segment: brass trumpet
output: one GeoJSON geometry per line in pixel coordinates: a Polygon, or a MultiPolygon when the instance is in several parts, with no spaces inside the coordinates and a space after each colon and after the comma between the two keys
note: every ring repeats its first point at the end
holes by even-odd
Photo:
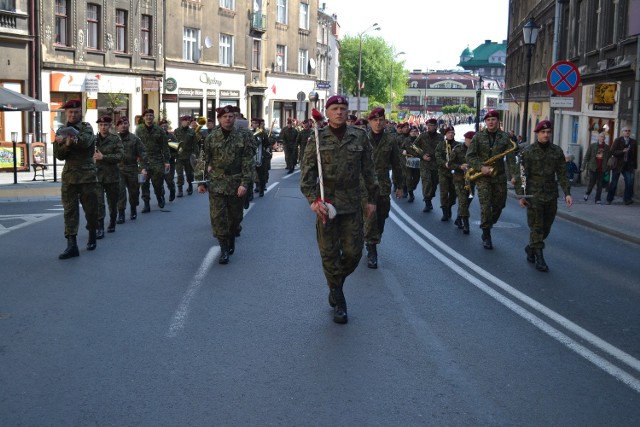
{"type": "MultiPolygon", "coordinates": [[[[516,142],[510,141],[512,144],[512,146],[503,152],[497,155],[491,157],[483,163],[483,166],[491,166],[491,171],[490,176],[493,177],[497,176],[498,170],[492,166],[497,162],[502,159],[509,154],[517,150],[518,146],[516,142]]],[[[482,172],[474,169],[470,167],[465,174],[465,180],[470,181],[468,182],[474,181],[483,176],[482,172]]]]}

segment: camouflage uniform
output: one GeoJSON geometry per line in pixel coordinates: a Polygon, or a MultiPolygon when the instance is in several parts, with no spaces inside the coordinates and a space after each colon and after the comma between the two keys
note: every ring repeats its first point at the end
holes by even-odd
{"type": "Polygon", "coordinates": [[[96,160],[97,174],[97,180],[96,191],[98,202],[98,214],[99,228],[103,229],[105,214],[105,192],[106,194],[110,216],[109,231],[115,230],[115,224],[117,213],[117,206],[119,194],[120,171],[118,164],[122,161],[124,154],[123,143],[118,135],[110,133],[104,138],[99,132],[96,136],[96,150],[104,155],[102,160],[96,160]]]}
{"type": "Polygon", "coordinates": [[[149,163],[149,167],[146,180],[142,186],[142,198],[145,203],[145,209],[147,208],[150,200],[150,183],[153,183],[154,192],[158,201],[159,205],[164,206],[164,181],[165,177],[164,164],[169,163],[170,157],[168,142],[168,135],[162,128],[155,124],[149,127],[144,124],[136,128],[136,135],[141,139],[144,144],[149,163]]]}
{"type": "Polygon", "coordinates": [[[452,170],[449,164],[451,153],[453,149],[458,143],[454,140],[449,141],[445,139],[436,146],[436,159],[438,167],[438,172],[440,191],[440,201],[443,212],[442,220],[447,220],[452,216],[451,209],[456,202],[456,195],[453,178],[452,170]]]}
{"type": "MultiPolygon", "coordinates": [[[[364,179],[368,203],[375,204],[378,191],[378,186],[372,159],[372,148],[364,131],[348,125],[341,141],[332,131],[329,126],[319,130],[320,149],[323,173],[325,198],[333,204],[337,212],[337,216],[323,224],[319,217],[316,222],[317,239],[324,272],[328,285],[332,289],[341,289],[346,277],[354,271],[362,255],[363,247],[363,225],[361,207],[361,195],[360,178],[364,179]]],[[[306,146],[301,169],[301,191],[311,205],[320,197],[315,135],[312,135],[306,146]]]]}
{"type": "Polygon", "coordinates": [[[299,147],[299,156],[298,160],[301,165],[303,158],[307,142],[313,133],[313,129],[303,129],[298,133],[296,145],[299,147]]]}
{"type": "Polygon", "coordinates": [[[167,139],[168,137],[169,157],[169,171],[164,174],[164,181],[166,185],[169,190],[169,201],[174,201],[176,194],[176,189],[175,178],[176,166],[178,155],[178,142],[173,133],[166,131],[167,139]]]}
{"type": "Polygon", "coordinates": [[[205,165],[211,169],[208,175],[208,186],[210,206],[210,216],[213,235],[220,241],[221,247],[229,247],[230,241],[234,239],[243,217],[243,211],[244,199],[237,196],[238,188],[242,185],[249,190],[252,179],[252,174],[255,168],[254,150],[249,132],[236,128],[228,132],[217,126],[208,133],[203,145],[205,165]]]}
{"type": "Polygon", "coordinates": [[[195,131],[189,127],[185,128],[181,127],[174,131],[174,135],[179,143],[179,146],[177,156],[176,169],[178,177],[177,181],[178,191],[178,197],[182,197],[182,188],[184,184],[185,174],[188,185],[187,192],[188,195],[192,194],[192,183],[194,179],[194,171],[191,162],[191,154],[197,155],[198,145],[195,131]]]}
{"type": "MultiPolygon", "coordinates": [[[[528,198],[527,215],[528,225],[530,229],[529,248],[534,249],[545,249],[544,239],[549,235],[557,211],[558,182],[566,196],[570,195],[570,186],[567,174],[563,150],[550,142],[543,144],[537,142],[528,146],[520,153],[526,179],[526,194],[532,196],[528,198]]],[[[524,195],[520,174],[515,174],[516,178],[515,190],[518,195],[524,195]]]]}
{"type": "Polygon", "coordinates": [[[454,171],[453,180],[458,201],[457,217],[461,218],[463,222],[465,234],[468,234],[469,205],[472,200],[468,197],[473,190],[471,181],[469,184],[471,187],[468,191],[465,187],[466,183],[465,178],[465,173],[460,166],[466,163],[467,146],[463,143],[455,145],[452,151],[449,163],[450,168],[454,171]]]}
{"type": "Polygon", "coordinates": [[[120,164],[120,176],[118,206],[118,210],[124,217],[124,212],[126,207],[127,191],[129,195],[129,203],[131,212],[131,219],[135,219],[137,215],[136,209],[139,203],[140,184],[138,180],[138,176],[140,169],[148,170],[148,161],[143,142],[136,136],[130,132],[125,133],[118,133],[123,144],[124,153],[122,161],[120,164]]]}
{"type": "Polygon", "coordinates": [[[431,199],[434,197],[438,184],[438,176],[437,163],[435,155],[437,145],[444,140],[443,136],[437,132],[426,132],[419,135],[415,142],[416,146],[422,150],[424,154],[430,155],[430,160],[427,161],[422,158],[420,164],[420,170],[422,182],[422,186],[423,200],[426,204],[425,211],[428,211],[432,209],[431,199]]]}
{"type": "Polygon", "coordinates": [[[283,142],[284,147],[286,168],[291,172],[294,170],[297,160],[295,156],[297,144],[298,131],[295,127],[291,126],[286,126],[281,132],[280,136],[283,142]]]}
{"type": "MultiPolygon", "coordinates": [[[[404,163],[403,176],[407,191],[412,195],[421,179],[421,168],[411,168],[407,166],[407,158],[419,158],[421,157],[412,147],[416,140],[417,139],[407,135],[402,138],[402,142],[401,149],[406,152],[406,156],[403,163],[404,163]]],[[[411,196],[409,202],[413,202],[413,196],[411,196]]]]}
{"type": "Polygon", "coordinates": [[[86,228],[91,233],[95,233],[98,223],[98,203],[96,195],[97,172],[94,158],[95,150],[95,136],[91,125],[86,122],[79,122],[75,124],[67,123],[67,126],[72,126],[78,130],[77,143],[69,145],[54,143],[54,154],[57,159],[65,162],[61,177],[62,181],[61,190],[61,197],[64,211],[65,237],[76,237],[79,226],[79,212],[78,199],[81,203],[87,223],[86,228]]]}
{"type": "Polygon", "coordinates": [[[261,197],[264,195],[269,177],[269,167],[271,155],[271,145],[264,129],[259,129],[253,136],[257,144],[256,150],[262,150],[261,164],[255,166],[256,178],[256,189],[261,197]]]}

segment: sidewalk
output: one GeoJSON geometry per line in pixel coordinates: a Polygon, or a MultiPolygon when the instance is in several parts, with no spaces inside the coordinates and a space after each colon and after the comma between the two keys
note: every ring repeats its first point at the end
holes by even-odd
{"type": "MultiPolygon", "coordinates": [[[[611,205],[602,204],[597,206],[594,202],[594,194],[592,194],[588,202],[583,201],[585,186],[573,186],[572,193],[574,204],[568,209],[563,201],[558,200],[558,217],[565,219],[636,244],[640,244],[640,203],[636,202],[630,205],[623,205],[621,197],[616,197],[611,205]]],[[[58,166],[57,182],[53,182],[53,172],[52,167],[45,171],[46,182],[39,176],[37,181],[33,181],[33,171],[18,172],[18,183],[14,184],[14,176],[12,172],[0,172],[0,213],[3,203],[55,200],[60,200],[60,192],[62,167],[58,166]]],[[[515,193],[511,185],[509,185],[509,196],[515,198],[515,193]]],[[[606,191],[603,191],[603,203],[606,197],[606,191]]]]}

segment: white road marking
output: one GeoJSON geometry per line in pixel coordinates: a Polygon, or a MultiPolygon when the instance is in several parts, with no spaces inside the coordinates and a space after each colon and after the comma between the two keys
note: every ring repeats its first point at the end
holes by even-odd
{"type": "Polygon", "coordinates": [[[290,177],[300,173],[300,172],[299,168],[298,170],[294,170],[294,172],[290,174],[285,174],[282,178],[282,179],[286,179],[290,178],[290,177]]]}
{"type": "Polygon", "coordinates": [[[636,391],[640,393],[640,380],[624,371],[561,332],[532,313],[499,293],[452,261],[451,257],[478,275],[486,279],[521,302],[543,314],[599,349],[624,363],[640,373],[640,361],[589,332],[557,313],[520,292],[455,251],[423,228],[399,208],[397,204],[391,201],[393,209],[389,217],[415,241],[445,265],[475,286],[550,336],[603,370],[629,386],[636,391]],[[407,224],[409,224],[432,243],[439,248],[439,250],[417,235],[407,224]],[[396,216],[395,211],[401,216],[402,220],[396,216]]]}
{"type": "Polygon", "coordinates": [[[0,221],[5,220],[21,220],[25,222],[7,227],[4,226],[0,223],[0,235],[2,235],[33,224],[56,216],[61,215],[58,213],[43,213],[39,214],[27,214],[5,215],[0,215],[0,221]]]}

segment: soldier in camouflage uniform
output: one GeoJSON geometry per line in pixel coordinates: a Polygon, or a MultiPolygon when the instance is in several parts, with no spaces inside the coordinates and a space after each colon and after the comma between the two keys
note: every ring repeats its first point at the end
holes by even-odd
{"type": "Polygon", "coordinates": [[[178,157],[178,142],[173,132],[169,132],[169,124],[167,120],[163,119],[159,121],[159,125],[165,132],[168,140],[169,154],[169,167],[168,172],[164,173],[164,182],[169,190],[169,202],[175,201],[176,193],[175,175],[176,169],[176,165],[178,157]]]}
{"type": "Polygon", "coordinates": [[[134,221],[137,217],[137,207],[139,203],[140,193],[140,184],[138,178],[138,174],[147,175],[148,161],[143,143],[138,137],[129,132],[129,123],[126,117],[120,117],[117,122],[117,126],[118,134],[123,144],[124,152],[123,158],[120,164],[120,174],[117,224],[123,224],[125,221],[125,211],[127,199],[127,191],[130,208],[130,219],[134,221]]]}
{"type": "Polygon", "coordinates": [[[283,142],[285,155],[285,159],[287,174],[289,174],[294,171],[297,159],[296,159],[295,155],[297,144],[298,131],[293,125],[293,119],[288,117],[287,121],[287,125],[281,132],[280,136],[283,142]]]}
{"type": "Polygon", "coordinates": [[[337,323],[348,323],[347,306],[343,291],[343,285],[347,276],[355,270],[362,255],[364,239],[360,180],[363,179],[367,194],[367,213],[369,217],[375,212],[378,186],[372,159],[372,149],[365,132],[354,127],[346,125],[348,100],[341,96],[332,96],[327,100],[325,108],[329,121],[329,126],[319,130],[319,148],[323,170],[325,199],[336,207],[337,215],[329,220],[327,207],[320,198],[318,167],[315,135],[312,136],[306,147],[301,170],[301,191],[310,204],[311,210],[317,215],[316,226],[317,237],[324,273],[330,290],[329,303],[334,309],[333,320],[337,323]]]}
{"type": "Polygon", "coordinates": [[[422,133],[417,139],[415,143],[418,148],[423,151],[420,168],[421,174],[423,199],[425,206],[422,212],[429,212],[433,209],[432,200],[435,194],[438,184],[438,178],[437,161],[435,155],[437,145],[444,140],[442,135],[437,132],[437,119],[429,119],[427,122],[427,132],[422,133]]]}
{"type": "Polygon", "coordinates": [[[557,212],[558,184],[560,184],[565,195],[565,201],[568,207],[572,207],[572,199],[563,150],[551,142],[552,130],[552,125],[549,120],[540,121],[534,130],[537,136],[537,142],[526,147],[520,155],[523,169],[523,174],[515,174],[516,178],[515,189],[517,194],[522,196],[526,193],[527,197],[521,197],[519,201],[520,206],[527,209],[527,219],[530,230],[529,244],[525,248],[528,262],[534,262],[537,270],[545,272],[549,270],[543,256],[544,240],[549,234],[557,212]],[[522,185],[522,175],[526,178],[525,189],[522,185]]]}
{"type": "Polygon", "coordinates": [[[453,180],[458,201],[457,220],[461,221],[455,224],[462,230],[464,234],[470,234],[469,221],[469,206],[473,197],[473,183],[469,182],[467,183],[465,179],[465,174],[468,169],[468,165],[466,161],[466,155],[467,151],[475,132],[469,131],[464,134],[465,139],[463,144],[457,144],[453,149],[449,163],[450,168],[454,171],[453,180]]]}
{"type": "Polygon", "coordinates": [[[303,127],[298,133],[296,145],[299,147],[299,155],[298,162],[302,165],[302,160],[304,153],[305,148],[310,136],[312,135],[313,131],[311,128],[312,123],[312,119],[307,119],[302,122],[303,127]]]}
{"type": "Polygon", "coordinates": [[[254,132],[253,135],[256,145],[256,152],[255,181],[256,187],[255,191],[258,192],[260,197],[263,197],[266,190],[267,183],[269,178],[269,162],[271,155],[271,145],[268,137],[264,129],[264,120],[260,118],[254,117],[251,121],[251,127],[254,132]],[[259,165],[258,162],[257,150],[261,150],[261,155],[259,165]]]}
{"type": "Polygon", "coordinates": [[[178,190],[177,197],[183,197],[183,188],[185,176],[188,184],[187,191],[187,195],[191,195],[193,191],[193,182],[194,178],[193,167],[191,161],[191,156],[198,154],[197,134],[189,125],[191,118],[190,116],[181,116],[181,126],[174,131],[174,135],[179,144],[177,152],[176,170],[178,178],[177,181],[178,190]]]}
{"type": "Polygon", "coordinates": [[[515,155],[512,151],[506,157],[506,167],[502,157],[491,166],[484,163],[491,158],[507,152],[513,148],[508,134],[499,128],[499,115],[497,111],[493,110],[484,115],[485,129],[475,134],[467,151],[466,158],[469,167],[483,174],[476,181],[481,209],[481,223],[483,247],[487,249],[492,249],[491,228],[498,220],[503,209],[506,205],[507,189],[507,181],[504,167],[515,168],[515,155]]]}
{"type": "Polygon", "coordinates": [[[67,240],[67,248],[59,255],[59,259],[66,259],[79,256],[79,251],[76,238],[79,226],[79,208],[78,201],[80,201],[85,214],[89,236],[86,250],[94,250],[96,246],[96,232],[98,220],[98,206],[95,189],[97,180],[95,161],[93,157],[95,150],[95,136],[90,124],[82,121],[82,105],[80,100],[70,100],[63,105],[67,122],[65,128],[73,128],[72,133],[64,133],[58,129],[53,147],[55,156],[58,160],[65,161],[62,173],[61,198],[64,210],[65,236],[67,240]]]}
{"type": "MultiPolygon", "coordinates": [[[[226,106],[216,110],[220,126],[213,129],[207,136],[204,143],[204,154],[208,175],[208,185],[210,208],[210,215],[213,234],[218,239],[220,246],[219,264],[225,264],[229,263],[229,256],[234,253],[236,233],[243,218],[243,206],[245,197],[252,179],[252,173],[255,167],[254,151],[252,145],[250,132],[235,127],[235,112],[238,107],[226,106]]],[[[206,190],[206,184],[198,184],[198,192],[203,194],[206,190]]]]}
{"type": "Polygon", "coordinates": [[[120,177],[119,164],[122,160],[124,156],[124,148],[119,136],[110,132],[110,128],[112,123],[112,118],[107,115],[103,115],[97,120],[98,128],[98,133],[96,137],[96,151],[94,155],[97,169],[97,182],[96,189],[98,201],[98,223],[97,238],[100,239],[104,237],[105,199],[105,193],[109,209],[110,219],[107,232],[114,232],[116,226],[117,206],[119,194],[119,183],[120,177]]]}
{"type": "MultiPolygon", "coordinates": [[[[438,171],[440,191],[440,197],[441,207],[443,214],[441,221],[448,221],[452,215],[452,208],[456,201],[456,195],[452,170],[449,164],[453,148],[458,144],[455,140],[455,130],[452,126],[445,129],[445,139],[436,146],[436,158],[438,166],[438,171]]],[[[459,217],[454,224],[457,226],[461,224],[459,217]]]]}
{"type": "MultiPolygon", "coordinates": [[[[371,111],[368,117],[370,128],[368,135],[373,151],[373,160],[375,171],[379,186],[379,193],[376,200],[376,210],[374,214],[364,218],[364,236],[367,253],[367,263],[369,268],[376,269],[378,265],[377,245],[381,242],[385,222],[389,215],[390,207],[391,182],[388,171],[392,171],[393,181],[396,191],[395,198],[401,198],[403,194],[402,185],[402,167],[400,150],[395,137],[384,128],[385,116],[385,108],[378,107],[371,111]]],[[[366,208],[367,201],[365,197],[363,208],[366,208]]]]}
{"type": "Polygon", "coordinates": [[[169,162],[170,158],[168,143],[168,137],[164,129],[154,124],[155,112],[151,109],[146,109],[143,114],[143,124],[136,129],[136,134],[144,143],[149,163],[149,167],[146,180],[142,186],[142,196],[144,203],[144,207],[142,213],[150,212],[150,183],[153,184],[154,191],[158,204],[161,209],[165,206],[164,187],[165,172],[170,166],[169,162]]]}
{"type": "Polygon", "coordinates": [[[406,191],[409,194],[408,203],[413,203],[415,199],[414,192],[421,178],[421,171],[420,166],[422,162],[421,158],[422,158],[421,154],[414,149],[416,140],[419,135],[419,131],[417,127],[406,124],[403,128],[403,134],[405,127],[409,132],[408,137],[403,139],[401,147],[403,156],[405,157],[404,161],[403,178],[406,185],[406,191]]]}
{"type": "MultiPolygon", "coordinates": [[[[418,136],[418,132],[413,139],[409,135],[411,130],[408,125],[408,123],[399,123],[397,126],[397,130],[395,135],[397,143],[401,151],[405,150],[405,145],[410,139],[413,143],[418,136]]],[[[403,194],[403,198],[407,198],[409,194],[409,190],[407,182],[408,176],[411,172],[408,167],[405,158],[401,158],[402,162],[403,179],[402,184],[403,194]]],[[[415,183],[419,182],[419,169],[417,169],[418,173],[418,181],[415,183]]],[[[413,187],[411,191],[413,193],[416,187],[413,187]]],[[[414,197],[410,202],[414,202],[412,201],[416,198],[414,197]]]]}

